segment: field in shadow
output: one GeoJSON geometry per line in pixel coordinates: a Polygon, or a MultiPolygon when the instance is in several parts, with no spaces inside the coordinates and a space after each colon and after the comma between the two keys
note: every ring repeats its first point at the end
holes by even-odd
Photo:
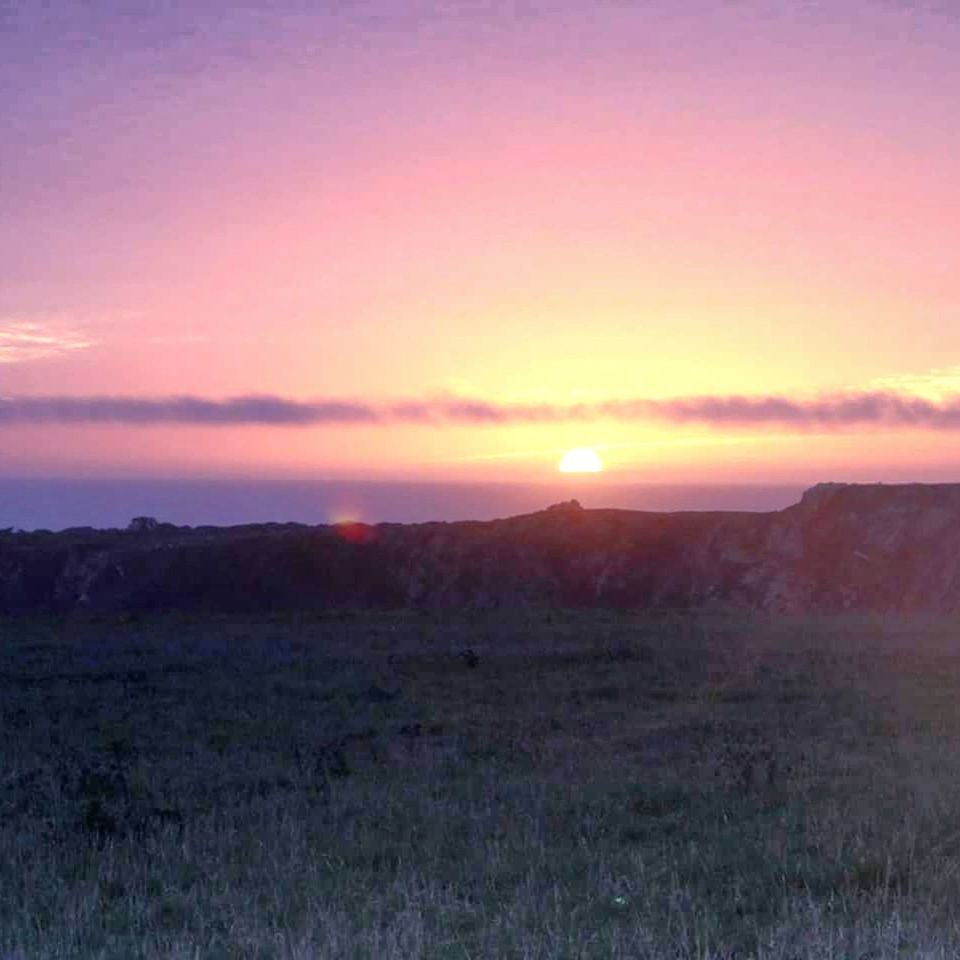
{"type": "Polygon", "coordinates": [[[511,616],[342,615],[239,618],[169,616],[0,621],[0,958],[310,958],[552,960],[639,958],[689,960],[855,960],[960,956],[960,634],[957,623],[845,618],[818,621],[552,612],[511,616]]]}

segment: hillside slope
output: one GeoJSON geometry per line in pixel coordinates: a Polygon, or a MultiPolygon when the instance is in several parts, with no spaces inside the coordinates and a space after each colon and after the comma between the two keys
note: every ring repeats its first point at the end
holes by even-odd
{"type": "Polygon", "coordinates": [[[180,528],[165,524],[127,531],[79,529],[64,532],[0,533],[0,612],[160,609],[164,608],[242,610],[401,607],[456,608],[591,606],[650,609],[731,606],[774,612],[850,610],[947,613],[960,607],[960,484],[861,485],[821,484],[807,491],[798,504],[774,513],[720,512],[655,513],[606,509],[585,511],[575,501],[533,514],[486,522],[315,526],[269,524],[224,528],[180,528]]]}

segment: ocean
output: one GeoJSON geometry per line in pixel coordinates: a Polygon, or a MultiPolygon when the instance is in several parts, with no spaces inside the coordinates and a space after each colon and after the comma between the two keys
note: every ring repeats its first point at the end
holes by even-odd
{"type": "Polygon", "coordinates": [[[804,487],[799,485],[676,485],[577,481],[576,477],[565,483],[425,483],[399,482],[162,478],[0,478],[0,528],[61,530],[70,527],[124,528],[134,516],[147,516],[179,525],[229,525],[275,521],[314,524],[350,519],[372,523],[474,520],[486,520],[537,511],[559,501],[577,497],[585,508],[607,507],[654,511],[726,510],[775,511],[798,501],[804,487]]]}

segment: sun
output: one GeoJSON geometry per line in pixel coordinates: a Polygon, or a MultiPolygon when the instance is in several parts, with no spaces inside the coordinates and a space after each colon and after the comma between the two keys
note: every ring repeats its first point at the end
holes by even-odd
{"type": "Polygon", "coordinates": [[[592,448],[575,448],[565,452],[558,465],[558,471],[565,473],[598,473],[604,470],[601,459],[592,448]]]}

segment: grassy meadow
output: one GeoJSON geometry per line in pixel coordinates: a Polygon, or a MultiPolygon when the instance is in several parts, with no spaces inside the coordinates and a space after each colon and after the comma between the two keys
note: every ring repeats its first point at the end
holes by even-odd
{"type": "Polygon", "coordinates": [[[290,958],[424,960],[660,960],[872,960],[960,957],[960,623],[859,618],[772,620],[725,615],[677,616],[549,612],[511,615],[145,616],[0,621],[0,960],[290,958]]]}

